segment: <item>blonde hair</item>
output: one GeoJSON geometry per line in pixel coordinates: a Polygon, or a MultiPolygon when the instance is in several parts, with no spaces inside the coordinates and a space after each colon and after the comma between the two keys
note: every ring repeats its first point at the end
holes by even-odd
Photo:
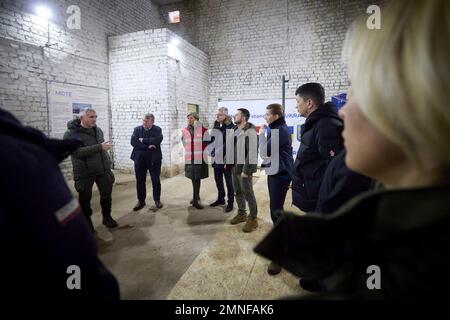
{"type": "Polygon", "coordinates": [[[419,1],[413,0],[396,0],[381,10],[381,29],[370,30],[366,25],[367,16],[356,21],[345,42],[350,48],[344,51],[348,56],[348,68],[353,94],[362,112],[372,124],[401,149],[414,166],[421,172],[427,174],[435,174],[449,178],[450,166],[450,83],[449,66],[450,52],[449,48],[450,32],[450,1],[444,0],[419,1]]]}

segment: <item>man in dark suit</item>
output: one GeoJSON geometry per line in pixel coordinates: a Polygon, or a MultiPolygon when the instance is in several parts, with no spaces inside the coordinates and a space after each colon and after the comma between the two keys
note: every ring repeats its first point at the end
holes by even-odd
{"type": "Polygon", "coordinates": [[[136,182],[138,202],[133,209],[135,212],[141,209],[145,206],[146,192],[146,181],[147,171],[149,171],[151,177],[153,189],[153,199],[155,202],[154,210],[164,207],[160,200],[161,188],[160,178],[162,157],[161,148],[161,143],[163,139],[162,131],[160,127],[154,125],[154,115],[150,113],[144,116],[143,121],[143,125],[135,128],[131,138],[131,144],[133,147],[131,158],[135,164],[135,168],[136,182]]]}

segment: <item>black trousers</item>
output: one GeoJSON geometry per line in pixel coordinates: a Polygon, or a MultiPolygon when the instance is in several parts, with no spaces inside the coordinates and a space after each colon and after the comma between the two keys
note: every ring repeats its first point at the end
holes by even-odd
{"type": "Polygon", "coordinates": [[[193,200],[194,202],[198,202],[200,199],[200,193],[201,179],[192,179],[193,193],[193,200]]]}
{"type": "Polygon", "coordinates": [[[214,176],[216,185],[218,192],[218,200],[220,201],[224,201],[225,199],[225,194],[224,183],[223,179],[225,176],[225,180],[227,189],[228,203],[233,205],[234,201],[234,191],[232,179],[232,174],[231,169],[222,167],[215,167],[214,170],[214,176]]]}
{"type": "Polygon", "coordinates": [[[75,181],[75,188],[79,195],[79,203],[84,215],[87,217],[89,222],[91,223],[92,208],[90,204],[92,196],[92,192],[93,184],[96,183],[100,194],[100,203],[102,211],[102,216],[107,216],[111,214],[112,196],[111,198],[113,184],[115,180],[113,173],[111,172],[92,177],[75,181]]]}
{"type": "Polygon", "coordinates": [[[285,200],[291,179],[291,178],[287,171],[282,172],[275,175],[268,175],[268,184],[270,205],[270,209],[271,217],[274,224],[279,218],[279,211],[282,211],[284,206],[285,200]]]}
{"type": "Polygon", "coordinates": [[[154,163],[152,164],[142,160],[139,164],[135,162],[135,173],[136,179],[137,197],[139,202],[145,205],[146,195],[146,186],[147,170],[150,174],[152,183],[153,195],[153,201],[160,201],[161,191],[161,184],[160,180],[161,168],[161,162],[154,163]]]}

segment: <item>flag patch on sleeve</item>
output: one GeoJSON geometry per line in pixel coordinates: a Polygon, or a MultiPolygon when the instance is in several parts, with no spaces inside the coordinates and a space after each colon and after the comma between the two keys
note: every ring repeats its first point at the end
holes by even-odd
{"type": "Polygon", "coordinates": [[[74,216],[80,212],[79,204],[77,200],[78,199],[72,198],[70,201],[61,208],[55,212],[55,215],[57,219],[61,224],[65,224],[74,216]]]}

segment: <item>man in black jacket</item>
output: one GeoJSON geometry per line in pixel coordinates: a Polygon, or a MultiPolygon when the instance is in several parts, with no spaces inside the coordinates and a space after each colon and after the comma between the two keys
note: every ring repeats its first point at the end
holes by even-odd
{"type": "Polygon", "coordinates": [[[346,166],[345,161],[346,152],[343,148],[329,164],[325,173],[319,192],[317,206],[315,210],[316,212],[327,213],[333,212],[346,202],[356,196],[364,192],[372,189],[375,181],[368,177],[351,170],[346,166]]]}
{"type": "Polygon", "coordinates": [[[343,127],[343,123],[336,111],[333,103],[329,102],[325,103],[325,95],[323,87],[317,83],[306,83],[296,90],[297,107],[299,114],[307,118],[301,129],[301,142],[294,165],[292,181],[293,196],[293,204],[305,212],[315,210],[317,203],[319,190],[322,180],[324,174],[328,164],[331,160],[343,146],[341,134],[343,127]]]}
{"type": "Polygon", "coordinates": [[[97,257],[96,242],[90,231],[87,221],[81,213],[78,202],[71,193],[57,164],[78,148],[81,142],[76,140],[59,140],[46,138],[43,133],[35,129],[24,126],[11,114],[0,108],[0,198],[0,268],[2,291],[9,301],[22,301],[41,300],[52,301],[61,299],[112,300],[119,300],[119,289],[117,281],[97,257]]]}
{"type": "Polygon", "coordinates": [[[226,184],[228,200],[227,205],[224,211],[229,212],[233,210],[234,196],[234,190],[232,180],[231,166],[227,166],[225,162],[226,152],[226,138],[227,130],[233,130],[234,126],[231,118],[228,114],[228,109],[224,107],[220,107],[216,116],[218,118],[214,123],[214,130],[220,131],[222,136],[222,144],[214,143],[215,135],[212,135],[210,146],[212,146],[211,155],[213,159],[212,162],[212,166],[214,169],[214,176],[218,192],[218,199],[209,206],[213,207],[225,204],[225,192],[223,178],[224,176],[226,184]],[[218,159],[219,155],[221,159],[218,159]]]}
{"type": "Polygon", "coordinates": [[[150,174],[153,188],[153,199],[155,203],[153,210],[161,209],[163,205],[160,200],[161,192],[161,185],[160,180],[162,156],[161,147],[161,143],[163,139],[162,131],[160,127],[154,125],[154,115],[150,113],[144,116],[143,121],[143,125],[135,128],[131,138],[131,144],[133,147],[131,158],[135,164],[136,185],[137,191],[138,202],[133,209],[135,211],[142,209],[145,205],[146,193],[146,182],[147,170],[150,174]]]}
{"type": "Polygon", "coordinates": [[[64,135],[64,139],[77,139],[81,141],[81,146],[71,154],[75,187],[79,195],[79,200],[81,208],[87,219],[93,232],[94,228],[91,220],[92,212],[90,203],[92,196],[92,192],[93,184],[96,183],[100,194],[100,202],[102,210],[103,219],[103,223],[106,227],[111,228],[117,227],[117,222],[112,218],[111,213],[112,200],[111,196],[114,180],[114,176],[111,170],[111,161],[107,151],[112,148],[112,143],[104,141],[103,131],[96,125],[97,115],[94,109],[84,109],[80,115],[80,119],[69,121],[67,125],[68,129],[64,135]]]}

